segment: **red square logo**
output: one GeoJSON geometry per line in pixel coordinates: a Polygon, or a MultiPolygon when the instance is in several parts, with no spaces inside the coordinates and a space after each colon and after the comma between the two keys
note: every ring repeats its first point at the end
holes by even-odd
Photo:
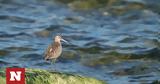
{"type": "Polygon", "coordinates": [[[25,84],[25,68],[6,68],[6,84],[25,84]]]}

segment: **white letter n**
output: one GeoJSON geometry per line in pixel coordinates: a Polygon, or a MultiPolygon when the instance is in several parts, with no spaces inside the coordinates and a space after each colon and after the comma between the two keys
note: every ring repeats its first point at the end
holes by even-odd
{"type": "Polygon", "coordinates": [[[15,81],[15,79],[18,81],[22,80],[20,79],[21,77],[21,71],[13,72],[15,71],[10,71],[10,81],[15,81]]]}

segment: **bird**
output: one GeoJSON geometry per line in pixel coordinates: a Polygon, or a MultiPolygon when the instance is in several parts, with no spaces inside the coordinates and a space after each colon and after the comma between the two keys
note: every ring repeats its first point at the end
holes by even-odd
{"type": "Polygon", "coordinates": [[[55,63],[57,58],[61,55],[62,51],[62,46],[61,41],[66,42],[64,43],[69,43],[67,41],[63,39],[60,35],[56,35],[53,42],[48,46],[45,52],[45,59],[46,61],[51,60],[51,63],[55,63]]]}

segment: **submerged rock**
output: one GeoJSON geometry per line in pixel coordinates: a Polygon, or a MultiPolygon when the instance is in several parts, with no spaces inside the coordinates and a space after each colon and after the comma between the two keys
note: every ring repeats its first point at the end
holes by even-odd
{"type": "Polygon", "coordinates": [[[10,52],[6,50],[0,50],[0,56],[4,56],[9,54],[10,52]]]}
{"type": "MultiPolygon", "coordinates": [[[[134,66],[130,68],[126,69],[122,69],[114,72],[111,74],[120,75],[140,75],[150,73],[152,71],[154,71],[154,69],[153,69],[148,66],[144,64],[136,66],[134,66]]],[[[138,78],[139,76],[138,77],[134,77],[134,78],[138,78]]]]}
{"type": "MultiPolygon", "coordinates": [[[[82,76],[65,73],[55,72],[50,72],[45,70],[35,69],[26,69],[26,75],[25,73],[26,78],[25,81],[26,79],[26,84],[107,84],[103,81],[102,81],[92,78],[82,76]]],[[[6,70],[2,69],[0,71],[0,80],[2,84],[5,84],[6,82],[5,75],[5,71],[6,70]]]]}
{"type": "Polygon", "coordinates": [[[157,81],[154,81],[150,84],[160,84],[160,80],[155,80],[157,81]]]}
{"type": "MultiPolygon", "coordinates": [[[[159,52],[160,50],[157,48],[152,48],[154,49],[150,49],[146,51],[139,53],[141,54],[137,53],[139,54],[134,53],[130,53],[124,54],[125,53],[120,53],[116,51],[106,52],[108,53],[103,54],[100,56],[97,54],[92,55],[91,54],[92,58],[89,58],[81,63],[83,64],[83,65],[91,67],[101,66],[111,64],[115,64],[120,63],[125,61],[142,60],[153,60],[160,61],[160,56],[159,58],[160,52],[159,52]]],[[[83,50],[86,51],[88,50],[83,50]]]]}
{"type": "Polygon", "coordinates": [[[96,0],[86,0],[84,1],[73,1],[73,2],[69,4],[69,6],[71,9],[75,9],[78,10],[76,9],[81,10],[86,10],[94,8],[96,8],[98,5],[96,0]]]}

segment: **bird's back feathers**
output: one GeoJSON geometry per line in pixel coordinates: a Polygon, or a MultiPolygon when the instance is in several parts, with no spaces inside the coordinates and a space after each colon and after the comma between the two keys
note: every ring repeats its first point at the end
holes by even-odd
{"type": "Polygon", "coordinates": [[[62,52],[62,48],[61,43],[55,42],[54,43],[54,44],[49,45],[45,52],[45,60],[55,59],[60,56],[61,52],[62,52]]]}

